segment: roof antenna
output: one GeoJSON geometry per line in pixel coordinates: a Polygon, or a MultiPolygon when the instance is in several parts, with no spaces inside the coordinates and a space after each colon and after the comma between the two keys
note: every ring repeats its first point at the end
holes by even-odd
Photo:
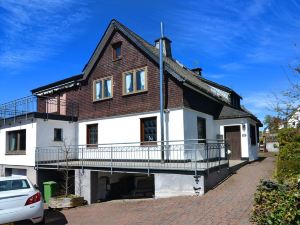
{"type": "Polygon", "coordinates": [[[159,62],[160,68],[160,116],[161,134],[161,162],[164,163],[164,110],[163,85],[163,40],[164,36],[163,29],[163,24],[161,21],[161,37],[159,41],[159,54],[160,58],[159,62]]]}

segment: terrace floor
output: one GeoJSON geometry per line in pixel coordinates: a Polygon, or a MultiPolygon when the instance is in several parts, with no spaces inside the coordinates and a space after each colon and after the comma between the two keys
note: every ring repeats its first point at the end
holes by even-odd
{"type": "MultiPolygon", "coordinates": [[[[92,160],[83,162],[79,161],[72,161],[68,162],[68,167],[71,169],[87,169],[103,171],[120,172],[129,172],[152,173],[173,173],[194,174],[196,170],[200,174],[207,171],[207,169],[214,170],[218,170],[219,168],[230,167],[240,167],[244,165],[248,161],[242,160],[230,160],[228,166],[228,160],[224,160],[207,162],[161,162],[129,161],[108,161],[92,160]]],[[[47,163],[39,163],[36,168],[45,169],[59,169],[66,168],[66,162],[51,162],[47,163]]]]}

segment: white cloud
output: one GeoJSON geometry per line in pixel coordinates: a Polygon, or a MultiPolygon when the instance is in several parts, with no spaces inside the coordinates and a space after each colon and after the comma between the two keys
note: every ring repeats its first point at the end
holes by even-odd
{"type": "Polygon", "coordinates": [[[75,25],[86,19],[89,11],[85,5],[75,0],[47,0],[43,1],[37,0],[8,0],[6,1],[0,1],[0,10],[3,12],[1,17],[3,18],[0,22],[0,33],[1,37],[0,44],[0,67],[3,68],[17,70],[29,64],[42,60],[46,57],[53,55],[62,50],[59,48],[81,30],[75,25]]]}
{"type": "Polygon", "coordinates": [[[272,1],[268,0],[242,1],[220,1],[209,0],[201,2],[201,6],[196,2],[183,3],[178,8],[180,9],[171,12],[176,20],[169,23],[175,32],[172,35],[178,39],[176,45],[180,48],[184,49],[188,47],[200,49],[215,58],[219,56],[226,56],[230,60],[237,58],[237,63],[245,65],[259,63],[268,63],[281,62],[287,59],[293,51],[291,47],[293,43],[298,42],[300,33],[300,14],[298,13],[300,9],[300,4],[296,1],[287,2],[276,0],[272,1]]]}
{"type": "Polygon", "coordinates": [[[242,104],[248,109],[262,120],[264,119],[265,115],[269,114],[273,114],[273,110],[272,109],[274,105],[275,100],[274,96],[270,93],[261,92],[257,92],[255,93],[251,93],[247,95],[243,98],[242,104]]]}
{"type": "Polygon", "coordinates": [[[235,62],[231,62],[231,63],[224,64],[220,66],[222,70],[223,69],[229,71],[233,71],[245,69],[247,66],[244,65],[240,63],[235,62]]]}

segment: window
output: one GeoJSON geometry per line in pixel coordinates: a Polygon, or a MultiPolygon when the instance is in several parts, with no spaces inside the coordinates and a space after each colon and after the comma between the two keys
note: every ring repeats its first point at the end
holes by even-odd
{"type": "Polygon", "coordinates": [[[256,145],[256,137],[255,130],[256,130],[254,125],[250,125],[250,133],[251,145],[256,145]]]}
{"type": "Polygon", "coordinates": [[[54,141],[63,141],[63,133],[62,129],[58,128],[54,128],[54,141]]]}
{"type": "Polygon", "coordinates": [[[197,123],[198,139],[199,139],[198,142],[201,143],[206,143],[206,119],[204,118],[198,117],[197,119],[197,123]]]}
{"type": "Polygon", "coordinates": [[[0,192],[5,191],[17,190],[22,189],[29,189],[30,187],[28,181],[24,179],[19,179],[21,180],[6,180],[0,181],[0,192]]]}
{"type": "Polygon", "coordinates": [[[150,118],[142,118],[141,121],[141,142],[142,144],[146,142],[151,142],[156,143],[157,139],[157,119],[156,117],[152,117],[150,118]]]}
{"type": "Polygon", "coordinates": [[[116,60],[121,59],[121,44],[123,43],[119,42],[117,43],[116,43],[112,45],[112,49],[113,53],[112,52],[113,56],[113,60],[116,60]]]}
{"type": "Polygon", "coordinates": [[[58,100],[57,96],[53,97],[48,97],[46,100],[46,112],[49,113],[57,113],[58,111],[58,100]]]}
{"type": "Polygon", "coordinates": [[[19,152],[20,153],[24,154],[24,153],[26,149],[26,130],[24,129],[25,130],[11,131],[7,132],[7,153],[11,153],[14,154],[19,152]]]}
{"type": "Polygon", "coordinates": [[[97,145],[98,143],[98,124],[89,124],[91,125],[87,125],[87,142],[85,143],[91,147],[93,147],[97,145]]]}
{"type": "Polygon", "coordinates": [[[100,100],[112,98],[113,94],[112,93],[112,77],[107,77],[109,78],[105,78],[97,80],[94,81],[94,90],[93,99],[94,101],[98,101],[100,100]]]}
{"type": "Polygon", "coordinates": [[[143,68],[142,68],[130,71],[123,73],[123,95],[142,92],[147,90],[147,68],[145,67],[143,68]]]}

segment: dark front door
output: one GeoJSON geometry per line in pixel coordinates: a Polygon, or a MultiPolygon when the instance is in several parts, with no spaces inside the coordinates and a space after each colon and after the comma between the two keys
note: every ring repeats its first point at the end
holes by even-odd
{"type": "Polygon", "coordinates": [[[231,151],[231,155],[230,159],[241,159],[241,137],[240,126],[227,126],[229,127],[225,127],[225,138],[227,141],[227,142],[229,145],[228,149],[232,150],[231,151]]]}

